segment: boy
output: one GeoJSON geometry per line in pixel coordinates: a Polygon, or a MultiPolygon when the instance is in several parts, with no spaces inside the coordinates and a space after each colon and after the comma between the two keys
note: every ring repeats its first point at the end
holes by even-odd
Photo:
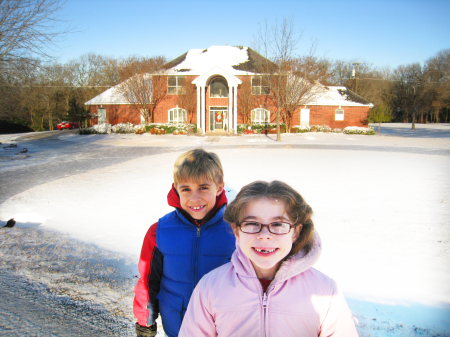
{"type": "Polygon", "coordinates": [[[175,162],[173,175],[174,183],[168,195],[168,204],[176,208],[150,227],[145,237],[138,266],[140,277],[136,286],[133,310],[138,321],[136,325],[136,333],[138,337],[156,336],[156,318],[160,312],[165,334],[170,337],[177,337],[193,289],[203,275],[229,261],[235,248],[235,239],[227,224],[223,219],[223,214],[227,201],[224,190],[223,171],[221,163],[216,154],[199,149],[195,149],[182,154],[175,162]]]}

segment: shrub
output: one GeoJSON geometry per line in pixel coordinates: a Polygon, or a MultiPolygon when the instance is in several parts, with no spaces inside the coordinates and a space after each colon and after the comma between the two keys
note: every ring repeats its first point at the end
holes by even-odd
{"type": "Polygon", "coordinates": [[[155,124],[146,125],[145,128],[145,132],[151,132],[151,129],[155,128],[164,130],[165,135],[166,134],[173,134],[175,130],[186,132],[183,134],[188,134],[189,129],[191,129],[193,133],[197,133],[197,128],[196,124],[171,124],[153,123],[155,124]]]}
{"type": "Polygon", "coordinates": [[[145,127],[140,125],[138,126],[137,124],[135,127],[135,132],[133,133],[138,134],[140,134],[141,135],[145,133],[145,127]]]}
{"type": "Polygon", "coordinates": [[[324,125],[312,125],[310,130],[312,131],[310,132],[331,132],[332,129],[328,126],[324,125]]]}
{"type": "MultiPolygon", "coordinates": [[[[245,130],[254,130],[250,134],[262,133],[266,134],[271,133],[276,133],[276,124],[270,123],[266,123],[268,124],[239,124],[237,127],[237,133],[240,133],[249,134],[249,132],[245,133],[245,130]]],[[[286,125],[284,124],[280,124],[280,132],[285,134],[286,130],[286,125]]]]}
{"type": "Polygon", "coordinates": [[[302,133],[309,132],[311,131],[311,127],[308,125],[301,125],[297,126],[293,126],[291,129],[292,132],[295,133],[302,133]]]}
{"type": "Polygon", "coordinates": [[[111,129],[112,133],[126,134],[129,133],[135,133],[135,126],[131,123],[121,123],[119,124],[113,125],[111,129]]]}
{"type": "Polygon", "coordinates": [[[196,133],[198,129],[197,128],[196,124],[166,124],[134,125],[131,123],[122,123],[114,125],[107,124],[95,125],[81,130],[79,134],[104,134],[115,133],[124,134],[129,133],[142,134],[148,132],[155,134],[171,134],[175,132],[175,134],[183,134],[183,135],[196,133]]]}
{"type": "Polygon", "coordinates": [[[375,135],[375,131],[372,129],[374,128],[368,127],[369,128],[363,127],[350,126],[345,128],[344,127],[343,133],[346,134],[356,134],[371,135],[375,135]]]}

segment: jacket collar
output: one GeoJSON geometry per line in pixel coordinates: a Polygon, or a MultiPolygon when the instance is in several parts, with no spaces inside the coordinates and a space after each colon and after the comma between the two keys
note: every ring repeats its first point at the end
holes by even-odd
{"type": "MultiPolygon", "coordinates": [[[[309,269],[317,262],[321,254],[322,246],[318,232],[314,231],[308,248],[304,248],[294,255],[283,261],[275,276],[275,277],[271,284],[274,284],[288,279],[300,274],[309,269]]],[[[238,274],[245,277],[257,278],[256,273],[250,260],[247,258],[238,245],[236,240],[236,251],[233,253],[231,261],[237,273],[238,274]]]]}

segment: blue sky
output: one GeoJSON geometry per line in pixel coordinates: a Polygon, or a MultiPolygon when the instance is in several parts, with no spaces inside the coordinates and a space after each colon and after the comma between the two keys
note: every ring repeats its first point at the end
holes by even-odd
{"type": "Polygon", "coordinates": [[[243,45],[252,46],[253,37],[258,28],[258,23],[267,19],[270,25],[286,17],[293,17],[297,29],[304,32],[297,52],[300,56],[309,49],[312,40],[318,40],[317,55],[326,57],[332,60],[365,61],[379,67],[393,68],[415,62],[423,63],[440,50],[450,48],[450,0],[394,0],[358,1],[348,0],[334,1],[320,0],[314,1],[264,0],[192,1],[96,0],[67,0],[62,15],[76,30],[58,45],[62,48],[55,53],[61,63],[90,52],[115,57],[164,55],[170,60],[193,48],[207,48],[213,45],[243,45]]]}

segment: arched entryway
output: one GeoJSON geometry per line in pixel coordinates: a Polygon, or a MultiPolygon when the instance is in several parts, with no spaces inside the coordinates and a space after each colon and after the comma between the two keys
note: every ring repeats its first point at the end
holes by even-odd
{"type": "Polygon", "coordinates": [[[238,85],[242,84],[241,80],[235,76],[229,74],[221,68],[215,66],[207,72],[201,75],[192,82],[197,86],[197,122],[203,132],[214,131],[219,131],[236,132],[237,122],[237,91],[238,85]]]}

